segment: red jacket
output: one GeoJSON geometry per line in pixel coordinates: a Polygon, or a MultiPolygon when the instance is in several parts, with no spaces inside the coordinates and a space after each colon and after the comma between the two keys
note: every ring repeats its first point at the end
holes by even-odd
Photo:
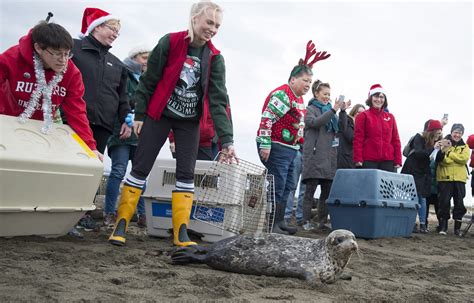
{"type": "MultiPolygon", "coordinates": [[[[15,116],[19,116],[27,106],[36,81],[33,60],[33,46],[30,31],[27,35],[21,38],[18,45],[13,46],[0,55],[0,114],[15,116]]],[[[69,124],[84,142],[88,145],[91,150],[96,150],[96,143],[93,138],[86,112],[86,104],[82,97],[84,93],[84,87],[81,74],[72,61],[68,59],[68,64],[67,71],[63,77],[62,81],[54,88],[52,98],[52,114],[61,106],[69,124]]],[[[37,120],[43,120],[43,113],[41,107],[41,100],[31,118],[37,120]]],[[[55,73],[53,70],[46,70],[45,75],[48,82],[52,79],[55,73]]]]}
{"type": "MultiPolygon", "coordinates": [[[[154,92],[150,99],[147,110],[147,115],[156,120],[159,120],[164,109],[173,91],[180,76],[188,51],[190,40],[187,36],[187,31],[184,31],[170,34],[170,44],[167,61],[161,79],[158,83],[154,92]]],[[[205,83],[204,99],[202,113],[200,121],[200,142],[206,144],[200,146],[209,146],[215,134],[213,121],[209,111],[209,98],[207,92],[208,83],[205,83]]],[[[209,59],[209,67],[214,56],[220,54],[220,51],[216,49],[210,41],[207,44],[211,51],[211,55],[209,59]]],[[[207,75],[202,75],[202,79],[210,79],[210,67],[207,75]]]]}
{"type": "MultiPolygon", "coordinates": [[[[473,134],[469,136],[466,142],[470,149],[474,150],[474,134],[473,134]]],[[[471,154],[470,163],[470,167],[474,168],[474,151],[472,151],[471,154]]],[[[474,176],[472,177],[473,179],[474,177],[474,176]]]]}
{"type": "Polygon", "coordinates": [[[356,162],[372,161],[376,162],[383,161],[393,161],[395,165],[401,166],[402,162],[401,147],[397,126],[394,116],[390,113],[372,107],[356,116],[353,143],[353,161],[356,162]]]}

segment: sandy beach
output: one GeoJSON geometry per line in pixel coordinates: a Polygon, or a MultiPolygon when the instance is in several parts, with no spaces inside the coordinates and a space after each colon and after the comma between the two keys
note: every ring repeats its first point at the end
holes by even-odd
{"type": "MultiPolygon", "coordinates": [[[[339,280],[334,284],[318,286],[308,285],[305,281],[296,279],[245,275],[214,270],[204,265],[175,266],[171,264],[169,255],[174,249],[170,240],[148,237],[145,230],[135,226],[132,222],[125,247],[112,246],[107,241],[110,231],[103,228],[97,232],[86,232],[83,239],[66,236],[54,239],[35,237],[0,238],[0,302],[200,302],[404,302],[474,302],[474,228],[463,238],[454,236],[451,225],[447,236],[442,236],[432,231],[427,234],[414,234],[409,238],[390,238],[370,240],[357,239],[361,254],[353,256],[346,270],[352,278],[348,280],[339,280]]],[[[298,231],[297,236],[323,238],[328,233],[298,231]]]]}

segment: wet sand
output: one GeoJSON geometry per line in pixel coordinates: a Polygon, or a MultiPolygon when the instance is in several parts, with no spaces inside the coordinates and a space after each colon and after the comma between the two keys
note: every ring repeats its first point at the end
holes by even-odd
{"type": "MultiPolygon", "coordinates": [[[[97,232],[86,232],[83,240],[68,236],[52,239],[33,237],[0,238],[0,302],[20,301],[25,302],[165,302],[271,302],[275,301],[286,302],[474,302],[474,226],[469,234],[462,238],[453,235],[451,225],[448,236],[441,236],[432,231],[428,234],[415,234],[410,238],[391,238],[371,240],[357,239],[362,255],[352,257],[346,271],[352,276],[352,280],[338,280],[335,284],[318,286],[309,285],[304,281],[297,279],[244,275],[213,270],[204,265],[176,266],[171,264],[169,254],[174,250],[170,240],[148,237],[145,230],[137,227],[132,222],[126,247],[111,246],[107,241],[110,231],[103,229],[97,232]]],[[[323,239],[327,234],[299,231],[296,235],[323,239]]]]}

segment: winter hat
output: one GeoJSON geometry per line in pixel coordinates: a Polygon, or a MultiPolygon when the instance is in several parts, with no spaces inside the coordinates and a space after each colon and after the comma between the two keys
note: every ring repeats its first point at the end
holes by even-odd
{"type": "Polygon", "coordinates": [[[381,93],[386,94],[385,90],[384,90],[380,84],[375,84],[371,86],[369,92],[368,97],[370,97],[375,94],[377,93],[381,93]]]}
{"type": "Polygon", "coordinates": [[[443,128],[441,122],[438,120],[429,120],[426,130],[428,132],[440,129],[441,130],[443,128]]]}
{"type": "Polygon", "coordinates": [[[86,36],[93,31],[94,28],[101,24],[105,22],[113,19],[118,20],[118,17],[112,15],[100,9],[96,8],[85,8],[83,15],[82,24],[80,37],[82,38],[86,36]]]}
{"type": "Polygon", "coordinates": [[[147,53],[151,52],[151,49],[148,47],[141,45],[142,46],[137,46],[131,49],[128,54],[128,58],[132,59],[133,58],[137,55],[145,53],[147,53]]]}
{"type": "Polygon", "coordinates": [[[463,125],[459,123],[455,123],[455,125],[454,123],[451,129],[451,133],[455,130],[460,130],[464,135],[464,127],[463,125]]]}

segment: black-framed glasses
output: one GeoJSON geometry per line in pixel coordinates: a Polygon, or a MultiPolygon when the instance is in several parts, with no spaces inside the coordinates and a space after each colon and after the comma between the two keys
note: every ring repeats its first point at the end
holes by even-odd
{"type": "Polygon", "coordinates": [[[63,58],[67,59],[71,59],[73,57],[73,53],[69,52],[65,53],[59,53],[53,52],[49,50],[46,48],[45,50],[50,54],[56,59],[63,59],[63,58]]]}
{"type": "Polygon", "coordinates": [[[103,25],[106,26],[108,28],[114,33],[118,36],[120,36],[120,32],[119,32],[120,30],[110,25],[106,24],[103,25]]]}

